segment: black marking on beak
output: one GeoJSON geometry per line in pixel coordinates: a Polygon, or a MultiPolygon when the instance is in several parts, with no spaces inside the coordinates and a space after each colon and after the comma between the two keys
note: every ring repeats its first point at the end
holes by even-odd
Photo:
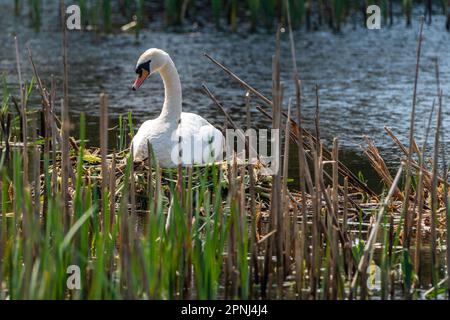
{"type": "Polygon", "coordinates": [[[150,66],[151,60],[149,60],[149,61],[142,63],[138,65],[135,71],[139,76],[142,76],[142,70],[144,70],[148,71],[149,74],[150,72],[150,66]]]}

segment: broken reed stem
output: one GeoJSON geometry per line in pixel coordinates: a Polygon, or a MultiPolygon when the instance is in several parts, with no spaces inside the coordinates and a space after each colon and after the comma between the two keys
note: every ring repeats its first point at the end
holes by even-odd
{"type": "MultiPolygon", "coordinates": [[[[424,16],[421,17],[419,36],[417,45],[415,74],[414,83],[412,104],[410,120],[409,141],[409,145],[406,166],[406,177],[403,206],[402,210],[403,222],[403,262],[408,270],[413,266],[410,266],[409,250],[411,243],[411,230],[410,226],[412,226],[411,220],[414,219],[414,213],[411,214],[409,208],[412,179],[412,171],[411,169],[413,160],[412,158],[415,144],[414,135],[415,124],[416,102],[417,90],[419,71],[423,30],[424,16]]],[[[411,295],[411,278],[409,273],[404,276],[404,288],[405,298],[409,299],[411,295]]]]}
{"type": "MultiPolygon", "coordinates": [[[[387,133],[391,138],[397,145],[399,147],[406,157],[408,157],[409,153],[409,152],[406,148],[400,141],[390,128],[386,127],[384,127],[384,128],[387,133]]],[[[421,151],[416,142],[414,138],[413,145],[415,154],[416,153],[420,156],[421,151]]],[[[411,167],[418,166],[417,162],[413,159],[411,159],[411,167]]],[[[428,172],[424,166],[424,172],[428,172]]]]}
{"type": "MultiPolygon", "coordinates": [[[[185,199],[185,204],[187,215],[187,229],[190,233],[192,229],[193,211],[193,194],[192,190],[193,170],[193,166],[188,166],[187,171],[188,180],[186,186],[188,191],[187,191],[185,199]]],[[[189,266],[192,266],[193,260],[191,235],[188,232],[187,239],[185,246],[185,250],[187,253],[187,264],[188,266],[185,279],[184,290],[185,295],[187,299],[191,299],[192,285],[192,268],[189,266]]]]}
{"type": "Polygon", "coordinates": [[[230,76],[238,82],[245,87],[252,93],[262,100],[263,101],[268,105],[272,105],[272,101],[266,97],[257,90],[249,85],[245,82],[223,65],[206,53],[204,53],[205,57],[206,57],[211,61],[218,66],[230,76]]]}
{"type": "Polygon", "coordinates": [[[366,286],[366,283],[364,283],[365,276],[367,272],[367,268],[370,262],[370,258],[373,252],[373,246],[375,242],[379,227],[383,218],[386,207],[389,205],[391,197],[392,197],[400,180],[403,169],[403,164],[401,164],[399,168],[392,184],[387,195],[383,201],[381,205],[377,215],[377,219],[375,223],[372,227],[371,231],[363,251],[363,255],[359,263],[357,271],[352,280],[351,287],[351,296],[355,295],[355,290],[357,285],[358,277],[362,277],[361,286],[362,291],[366,286]]]}
{"type": "MultiPolygon", "coordinates": [[[[22,152],[22,166],[23,170],[22,183],[22,190],[14,190],[23,196],[21,203],[18,205],[17,209],[21,208],[22,214],[22,225],[24,237],[23,246],[23,262],[25,266],[29,266],[32,264],[31,257],[31,252],[33,244],[32,239],[32,226],[34,225],[31,214],[27,208],[26,203],[30,203],[31,199],[27,198],[30,194],[28,174],[29,167],[28,166],[28,155],[27,132],[27,122],[26,99],[26,95],[25,88],[22,81],[18,40],[15,36],[15,50],[18,76],[19,78],[20,102],[20,106],[18,109],[20,116],[21,122],[23,147],[22,152]]],[[[28,298],[29,292],[29,284],[31,277],[31,268],[25,268],[24,277],[24,284],[21,289],[23,297],[28,298]]],[[[19,209],[15,212],[18,213],[19,209]]]]}
{"type": "Polygon", "coordinates": [[[245,99],[246,115],[246,128],[247,130],[251,129],[251,111],[250,106],[251,96],[249,91],[247,91],[245,95],[245,99]]]}
{"type": "MultiPolygon", "coordinates": [[[[54,100],[55,102],[56,88],[54,82],[54,78],[52,74],[51,78],[52,78],[51,90],[50,95],[46,90],[39,75],[36,67],[33,60],[31,51],[28,47],[29,53],[29,58],[32,65],[34,75],[36,79],[42,100],[43,108],[55,105],[54,100]]],[[[47,118],[46,125],[50,126],[50,123],[56,122],[56,126],[59,125],[62,127],[62,123],[61,121],[54,112],[51,107],[48,109],[49,115],[47,118]]],[[[79,147],[78,147],[77,143],[73,137],[69,136],[69,141],[71,146],[74,150],[79,151],[79,147]]],[[[62,143],[60,135],[58,133],[57,138],[59,143],[62,143]]]]}
{"type": "Polygon", "coordinates": [[[62,37],[62,50],[63,72],[63,98],[61,102],[62,123],[61,127],[62,135],[62,161],[61,170],[62,172],[61,177],[62,199],[62,208],[64,223],[64,228],[66,232],[68,231],[70,219],[69,202],[69,196],[68,192],[69,184],[69,171],[70,161],[69,157],[70,147],[69,143],[70,129],[69,103],[68,88],[68,55],[67,30],[64,22],[65,18],[65,7],[64,0],[60,0],[61,19],[62,37]]]}
{"type": "MultiPolygon", "coordinates": [[[[307,139],[297,139],[295,136],[294,142],[299,145],[299,154],[303,154],[303,156],[300,156],[300,161],[304,162],[306,166],[300,166],[300,168],[305,167],[303,168],[309,169],[307,159],[314,161],[314,160],[310,152],[305,152],[305,146],[309,147],[310,149],[315,148],[315,137],[308,134],[307,139]],[[303,140],[305,144],[300,144],[300,140],[303,140]]],[[[353,187],[355,184],[359,187],[356,188],[363,190],[367,194],[375,198],[379,197],[373,193],[373,191],[368,188],[366,184],[361,182],[357,183],[360,180],[355,180],[355,175],[348,170],[340,161],[339,164],[339,172],[342,176],[347,177],[354,182],[353,187]],[[346,174],[348,171],[349,175],[346,174]]],[[[305,175],[306,185],[309,192],[313,189],[313,185],[310,170],[304,170],[305,175]]],[[[270,115],[258,106],[257,105],[257,109],[264,114],[267,118],[272,119],[270,115]]],[[[349,200],[359,211],[361,209],[359,205],[353,200],[350,197],[349,200]]],[[[325,171],[323,173],[328,180],[332,182],[332,177],[325,171]]],[[[322,144],[322,159],[323,157],[323,153],[329,153],[322,144]]],[[[342,188],[339,188],[339,193],[343,194],[342,188]]],[[[332,157],[331,153],[326,157],[332,157]]],[[[304,130],[305,134],[308,131],[304,130]]],[[[325,161],[331,161],[330,159],[325,161]]]]}
{"type": "Polygon", "coordinates": [[[135,225],[136,217],[136,191],[135,174],[134,167],[133,150],[131,150],[130,153],[131,160],[130,179],[129,183],[130,185],[130,195],[131,215],[130,221],[132,222],[132,227],[130,233],[131,233],[131,237],[130,238],[134,240],[135,232],[134,233],[135,229],[136,223],[135,225]]]}
{"type": "MultiPolygon", "coordinates": [[[[50,103],[44,107],[44,117],[43,119],[45,128],[44,135],[44,164],[47,159],[48,163],[53,159],[51,159],[50,148],[54,149],[54,146],[52,144],[52,121],[50,120],[51,114],[50,116],[53,101],[53,98],[50,103]]],[[[47,213],[48,203],[48,192],[44,192],[43,199],[42,212],[42,216],[45,222],[47,213]]],[[[53,80],[51,84],[53,86],[53,80]]]]}
{"type": "MultiPolygon", "coordinates": [[[[32,132],[32,140],[34,144],[32,151],[33,171],[33,178],[34,200],[34,223],[37,224],[39,223],[40,213],[40,168],[40,147],[36,144],[37,138],[37,118],[32,118],[32,124],[31,128],[32,132]]],[[[38,231],[38,227],[37,229],[36,231],[38,231]]]]}
{"type": "MultiPolygon", "coordinates": [[[[69,186],[69,177],[68,168],[70,164],[69,154],[70,150],[67,139],[68,135],[67,131],[69,131],[67,121],[63,120],[61,131],[62,131],[61,156],[61,188],[62,194],[61,201],[64,223],[65,228],[69,227],[70,218],[69,207],[69,196],[68,192],[69,186]]],[[[64,99],[61,99],[60,103],[62,112],[65,110],[64,103],[64,99]]],[[[66,228],[65,231],[69,231],[66,228]]]]}
{"type": "MultiPolygon", "coordinates": [[[[444,177],[446,182],[444,185],[444,202],[445,210],[446,236],[446,244],[450,243],[450,215],[448,193],[448,172],[449,168],[447,163],[445,159],[445,150],[444,146],[442,152],[444,163],[444,177]]],[[[448,245],[446,247],[446,259],[445,259],[447,263],[446,267],[447,275],[450,275],[450,249],[448,245]]],[[[450,277],[447,276],[447,298],[450,298],[450,277]]],[[[444,135],[442,132],[442,141],[446,141],[443,136],[444,135]]]]}
{"type": "MultiPolygon", "coordinates": [[[[332,175],[333,179],[332,184],[332,196],[333,210],[332,215],[337,217],[339,212],[339,184],[338,177],[339,179],[338,162],[339,146],[338,139],[334,137],[333,142],[333,146],[332,153],[333,157],[332,168],[332,175]]],[[[333,228],[332,223],[330,223],[330,228],[332,235],[332,244],[333,252],[331,268],[332,286],[332,298],[333,300],[337,299],[337,292],[338,270],[338,263],[339,255],[337,245],[338,243],[336,233],[337,235],[337,231],[333,228]]],[[[342,246],[344,250],[346,244],[342,246]]]]}
{"type": "Polygon", "coordinates": [[[421,52],[424,18],[422,15],[420,22],[420,26],[419,37],[417,45],[416,62],[414,84],[412,106],[410,120],[409,141],[409,145],[406,166],[406,173],[405,194],[403,210],[404,222],[404,231],[405,237],[404,246],[405,250],[408,250],[410,245],[410,237],[409,222],[410,218],[409,211],[409,201],[412,175],[411,168],[413,150],[414,140],[415,119],[416,107],[416,102],[417,90],[419,71],[421,52]]]}
{"type": "MultiPolygon", "coordinates": [[[[276,144],[277,150],[272,150],[272,157],[277,156],[279,158],[275,159],[276,171],[272,176],[271,210],[273,225],[273,229],[277,230],[275,237],[275,242],[277,261],[276,277],[277,281],[278,297],[282,298],[282,291],[284,275],[283,260],[283,245],[284,233],[282,221],[283,207],[283,200],[279,191],[282,189],[280,169],[279,167],[280,159],[280,145],[276,144]]],[[[279,131],[281,128],[281,113],[283,94],[283,87],[280,78],[280,28],[279,26],[276,36],[276,50],[272,60],[272,80],[273,112],[272,129],[279,131]]]]}
{"type": "MultiPolygon", "coordinates": [[[[235,80],[265,103],[268,106],[272,106],[272,101],[266,97],[254,88],[241,79],[235,74],[216,60],[209,55],[205,53],[204,55],[212,62],[219,67],[226,73],[235,80]]],[[[369,195],[375,197],[378,195],[372,190],[354,174],[342,163],[340,161],[339,166],[339,170],[342,176],[348,176],[351,180],[352,184],[362,189],[369,195]]],[[[308,137],[312,137],[312,140],[314,144],[316,143],[315,138],[310,132],[303,128],[302,132],[308,137]]],[[[291,119],[292,124],[295,128],[293,138],[295,135],[299,135],[300,131],[298,131],[298,125],[295,121],[291,119]]],[[[330,158],[330,153],[322,144],[322,151],[330,158]]],[[[266,116],[271,117],[262,107],[257,109],[262,112],[266,116]]],[[[300,90],[296,88],[296,95],[299,95],[300,90]]],[[[282,111],[282,116],[287,117],[286,113],[282,111]]],[[[300,86],[300,80],[298,80],[296,85],[300,86]]],[[[298,136],[297,139],[301,138],[298,136]]]]}
{"type": "MultiPolygon", "coordinates": [[[[41,129],[44,132],[40,135],[44,137],[44,151],[43,149],[44,161],[39,166],[39,170],[43,171],[45,160],[50,161],[50,151],[52,132],[52,124],[54,120],[52,116],[52,106],[54,103],[54,99],[55,89],[53,76],[52,76],[50,93],[45,89],[33,60],[32,53],[30,48],[28,48],[28,54],[30,62],[32,66],[34,75],[41,95],[42,101],[42,110],[41,114],[42,118],[41,129]]],[[[45,221],[46,218],[46,214],[48,206],[48,192],[43,192],[42,216],[45,221]]],[[[35,185],[38,185],[40,189],[40,184],[35,181],[35,185]]],[[[33,159],[33,163],[40,163],[34,160],[33,159]]],[[[34,142],[37,140],[33,138],[34,142]]]]}
{"type": "Polygon", "coordinates": [[[204,83],[202,84],[202,88],[204,91],[211,99],[222,112],[226,118],[233,128],[236,129],[238,128],[232,119],[226,111],[222,105],[216,98],[204,83]]]}
{"type": "Polygon", "coordinates": [[[320,125],[320,109],[318,85],[316,83],[315,88],[316,99],[315,118],[315,126],[316,140],[319,145],[321,145],[320,125]]]}
{"type": "MultiPolygon", "coordinates": [[[[51,160],[53,165],[57,164],[56,163],[57,153],[56,146],[57,136],[59,136],[59,134],[57,130],[56,125],[54,121],[51,121],[51,138],[52,152],[52,156],[51,160]]],[[[49,111],[53,111],[50,109],[53,109],[56,104],[56,86],[54,77],[52,75],[51,84],[51,102],[50,106],[49,111]]],[[[56,170],[52,170],[52,190],[53,194],[57,194],[57,174],[56,170]]]]}
{"type": "MultiPolygon", "coordinates": [[[[258,239],[257,221],[256,204],[255,180],[254,173],[254,166],[250,160],[247,168],[249,177],[249,192],[250,198],[247,206],[248,206],[250,210],[251,220],[250,249],[251,259],[251,263],[249,279],[253,278],[255,284],[259,284],[260,280],[259,280],[258,255],[258,245],[257,247],[258,239]]],[[[250,92],[247,92],[245,96],[246,114],[246,129],[250,131],[252,122],[251,118],[250,105],[250,92]]],[[[250,297],[254,297],[254,285],[251,285],[250,290],[250,297]]]]}
{"type": "MultiPolygon", "coordinates": [[[[419,174],[419,178],[417,190],[418,199],[417,197],[418,213],[416,233],[416,245],[414,258],[414,262],[415,266],[414,271],[417,276],[419,276],[420,268],[420,261],[422,233],[423,207],[423,170],[420,166],[419,174]]],[[[417,281],[415,281],[414,286],[418,285],[417,281]]]]}
{"type": "Polygon", "coordinates": [[[435,74],[436,80],[437,94],[438,98],[441,92],[440,83],[439,60],[439,58],[437,57],[436,56],[434,60],[435,66],[435,74]]]}
{"type": "Polygon", "coordinates": [[[424,140],[422,146],[421,152],[419,152],[419,173],[417,191],[417,196],[418,214],[416,232],[416,245],[414,259],[414,263],[415,267],[414,271],[417,276],[413,284],[416,288],[419,284],[417,280],[417,277],[419,277],[420,267],[421,248],[422,236],[422,224],[424,209],[424,188],[423,184],[424,172],[424,163],[425,153],[427,146],[430,129],[435,106],[435,100],[433,100],[432,106],[429,117],[425,135],[424,140]]]}
{"type": "MultiPolygon", "coordinates": [[[[231,117],[225,109],[222,104],[214,95],[205,84],[202,84],[202,88],[203,90],[206,94],[214,103],[221,111],[224,115],[226,119],[226,122],[230,124],[235,131],[235,132],[238,136],[239,139],[244,142],[245,146],[245,149],[248,150],[250,155],[255,155],[258,159],[258,155],[257,150],[254,150],[252,145],[249,142],[249,137],[243,134],[241,130],[238,130],[238,127],[232,119],[231,117]]],[[[251,160],[257,160],[255,159],[248,159],[251,160]]],[[[225,127],[225,132],[226,130],[226,125],[225,127]]]]}
{"type": "Polygon", "coordinates": [[[431,266],[432,284],[436,291],[435,292],[437,295],[437,288],[439,269],[439,263],[437,253],[437,228],[436,224],[438,223],[437,219],[438,201],[437,189],[438,187],[438,181],[437,177],[438,175],[440,134],[441,129],[442,115],[442,91],[441,91],[438,98],[439,100],[437,116],[437,124],[436,128],[434,146],[433,163],[432,176],[431,199],[431,247],[432,253],[431,266]]]}
{"type": "MultiPolygon", "coordinates": [[[[284,148],[283,161],[282,184],[282,197],[281,197],[283,205],[282,207],[283,227],[284,232],[285,230],[284,244],[285,242],[284,259],[284,276],[287,276],[289,272],[289,263],[291,256],[291,243],[290,239],[291,235],[290,231],[291,227],[290,219],[289,204],[290,202],[288,192],[288,185],[289,153],[289,133],[290,125],[291,103],[291,99],[289,99],[288,106],[288,116],[285,127],[284,134],[284,148]]],[[[295,218],[295,223],[297,223],[295,218]]]]}
{"type": "MultiPolygon", "coordinates": [[[[107,217],[106,212],[109,210],[106,210],[108,194],[108,184],[110,183],[108,175],[107,153],[108,145],[108,96],[102,92],[100,95],[100,144],[101,166],[101,185],[102,203],[101,210],[103,218],[103,228],[106,228],[108,222],[110,222],[106,220],[111,217],[107,217]]],[[[109,214],[113,214],[111,211],[109,214]]],[[[112,193],[110,196],[113,197],[112,193]]]]}
{"type": "Polygon", "coordinates": [[[306,265],[306,270],[311,270],[311,261],[309,253],[309,243],[307,234],[308,230],[307,221],[307,208],[306,189],[305,174],[308,172],[309,181],[311,177],[305,155],[303,138],[304,136],[302,123],[301,100],[301,84],[300,77],[297,65],[295,45],[290,14],[289,1],[287,1],[286,6],[290,44],[292,64],[293,66],[293,77],[295,88],[297,117],[298,135],[298,139],[296,140],[298,148],[299,168],[299,179],[301,198],[302,199],[301,212],[302,219],[301,234],[298,230],[298,223],[295,223],[295,255],[296,267],[297,293],[300,299],[304,297],[302,296],[304,269],[306,265]]]}
{"type": "Polygon", "coordinates": [[[20,105],[19,112],[21,116],[22,136],[22,140],[24,147],[22,151],[22,158],[24,171],[23,172],[23,185],[25,189],[28,189],[28,167],[27,132],[28,132],[27,127],[27,117],[26,94],[25,89],[22,78],[20,58],[18,39],[16,35],[14,38],[15,46],[15,50],[17,70],[19,82],[20,98],[20,105]]]}
{"type": "MultiPolygon", "coordinates": [[[[445,215],[446,227],[446,250],[447,272],[447,297],[450,297],[450,277],[448,276],[450,271],[450,251],[449,247],[450,239],[450,229],[448,199],[448,170],[445,153],[445,144],[443,144],[442,149],[442,158],[444,170],[443,171],[444,198],[444,211],[445,215]]],[[[436,57],[435,62],[435,74],[436,80],[437,90],[439,101],[439,110],[437,128],[436,130],[437,140],[439,139],[439,135],[442,134],[442,141],[445,141],[444,136],[444,129],[440,133],[440,128],[442,124],[442,101],[443,93],[440,87],[439,57],[436,57]]],[[[437,263],[435,270],[439,271],[439,262],[435,256],[437,263]]],[[[439,150],[438,145],[435,145],[435,148],[439,150]]],[[[438,178],[433,175],[434,179],[438,178]]],[[[438,276],[438,273],[435,274],[438,276]]],[[[434,253],[435,255],[438,253],[434,253]]],[[[431,114],[430,119],[431,121],[431,114]]]]}
{"type": "Polygon", "coordinates": [[[312,241],[311,248],[312,252],[311,259],[312,259],[310,273],[310,295],[312,299],[317,299],[318,284],[320,280],[320,222],[321,204],[322,196],[321,198],[320,175],[320,161],[318,153],[316,148],[312,147],[310,151],[313,157],[314,187],[311,192],[313,209],[312,228],[312,241]]]}
{"type": "MultiPolygon", "coordinates": [[[[347,235],[348,221],[348,190],[349,186],[348,185],[348,177],[344,177],[344,204],[343,215],[342,232],[347,235]]],[[[349,243],[345,246],[344,257],[345,261],[347,261],[347,279],[351,279],[352,275],[353,267],[352,261],[353,263],[352,256],[351,247],[352,239],[353,238],[349,237],[349,243]]]]}
{"type": "Polygon", "coordinates": [[[110,204],[109,210],[110,220],[109,224],[110,230],[109,230],[111,233],[115,222],[115,201],[116,179],[115,175],[116,169],[116,153],[114,150],[111,164],[109,176],[110,182],[109,180],[110,204]]]}

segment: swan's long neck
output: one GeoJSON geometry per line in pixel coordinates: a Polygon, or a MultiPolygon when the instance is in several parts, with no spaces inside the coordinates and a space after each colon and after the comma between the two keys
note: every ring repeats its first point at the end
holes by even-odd
{"type": "Polygon", "coordinates": [[[160,70],[160,74],[162,79],[164,83],[165,91],[165,99],[163,107],[159,118],[163,118],[167,121],[174,122],[177,124],[182,112],[182,93],[180,79],[176,68],[172,60],[169,57],[169,62],[160,70]]]}

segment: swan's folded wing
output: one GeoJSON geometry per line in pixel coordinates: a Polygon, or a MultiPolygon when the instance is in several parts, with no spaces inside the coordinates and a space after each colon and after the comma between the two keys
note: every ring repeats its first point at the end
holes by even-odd
{"type": "Polygon", "coordinates": [[[224,139],[222,133],[202,117],[192,113],[182,113],[181,119],[181,123],[178,129],[178,133],[182,137],[184,153],[186,160],[183,160],[184,163],[189,157],[193,163],[200,164],[205,164],[222,160],[223,155],[222,151],[224,139]]]}

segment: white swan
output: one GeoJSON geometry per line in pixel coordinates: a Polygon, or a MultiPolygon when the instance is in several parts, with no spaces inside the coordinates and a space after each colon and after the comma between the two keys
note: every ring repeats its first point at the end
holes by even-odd
{"type": "Polygon", "coordinates": [[[165,100],[160,114],[156,119],[145,121],[140,127],[132,141],[133,158],[138,161],[148,158],[148,142],[152,147],[155,155],[161,167],[176,167],[180,162],[184,166],[194,164],[204,165],[222,159],[222,150],[224,138],[221,132],[198,114],[182,112],[182,93],[180,79],[176,67],[168,54],[161,49],[151,48],[143,53],[139,59],[135,70],[138,76],[132,88],[134,90],[139,89],[147,77],[154,73],[159,72],[164,83],[165,93],[165,100]]]}

